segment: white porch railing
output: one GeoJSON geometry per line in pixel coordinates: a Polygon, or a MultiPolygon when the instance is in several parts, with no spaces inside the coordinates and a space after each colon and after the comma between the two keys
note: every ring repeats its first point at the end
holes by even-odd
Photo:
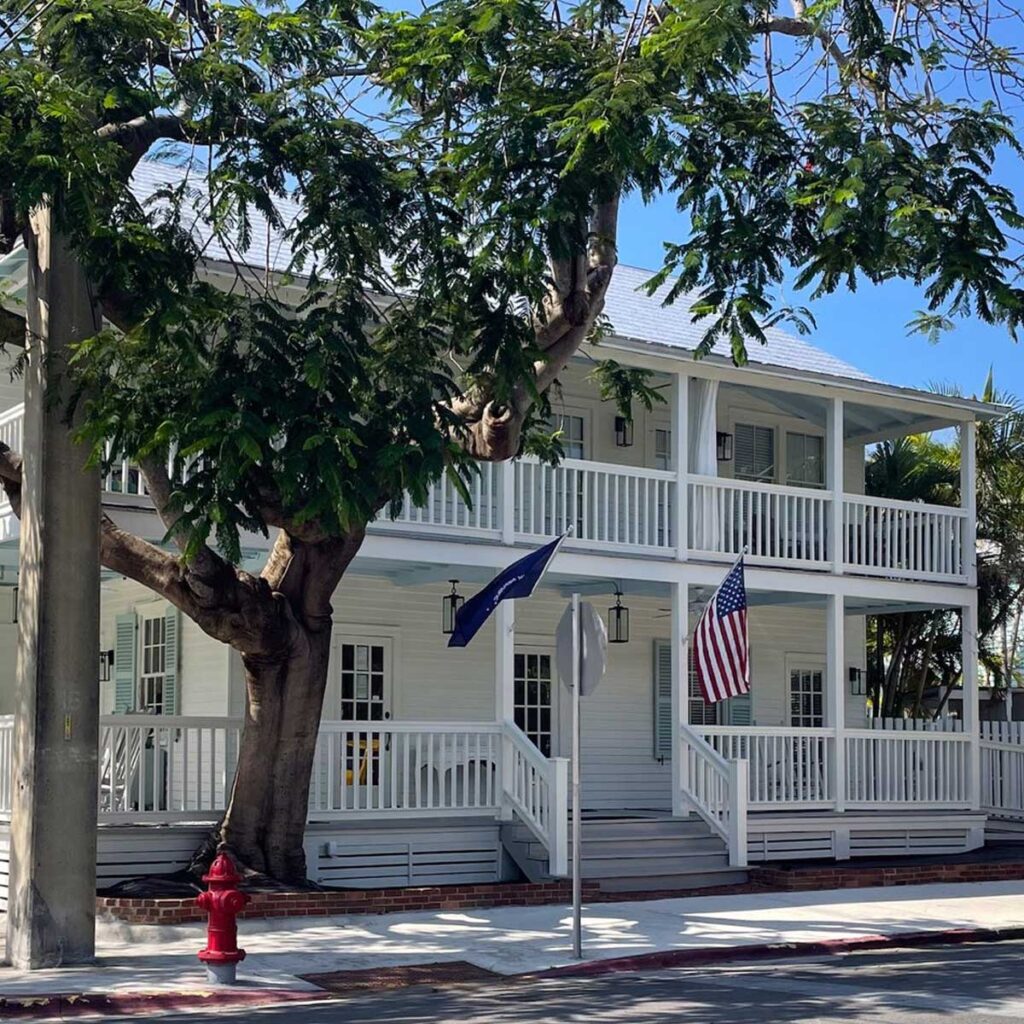
{"type": "Polygon", "coordinates": [[[529,738],[515,724],[506,724],[503,736],[511,751],[505,762],[510,770],[510,777],[504,785],[505,795],[514,811],[548,851],[550,873],[555,877],[565,876],[568,872],[568,760],[564,758],[545,758],[529,738]]]}
{"type": "Polygon", "coordinates": [[[491,463],[481,463],[480,470],[467,485],[472,502],[469,506],[447,475],[429,486],[426,506],[416,507],[407,496],[400,514],[393,521],[384,514],[374,523],[375,527],[414,527],[434,532],[468,531],[483,536],[497,536],[500,526],[500,500],[498,483],[499,475],[491,463]]]}
{"type": "Polygon", "coordinates": [[[846,754],[846,806],[856,808],[876,808],[896,805],[923,808],[945,808],[970,807],[969,762],[970,737],[963,732],[945,731],[913,731],[870,728],[846,730],[845,734],[846,754]]]}
{"type": "Polygon", "coordinates": [[[1024,818],[1024,722],[981,722],[981,805],[984,810],[1001,817],[1024,818]]]}
{"type": "Polygon", "coordinates": [[[744,759],[748,764],[748,799],[750,809],[769,809],[829,807],[835,803],[834,755],[834,732],[828,729],[709,726],[696,727],[719,755],[728,761],[744,759]]]}
{"type": "Polygon", "coordinates": [[[677,748],[680,758],[683,796],[686,803],[727,843],[730,864],[739,867],[747,866],[747,797],[748,791],[747,762],[741,759],[727,760],[720,754],[694,729],[680,724],[677,748]]]}
{"type": "Polygon", "coordinates": [[[328,820],[400,812],[406,814],[479,811],[497,813],[501,805],[500,755],[501,726],[458,723],[417,723],[395,722],[370,723],[329,721],[320,725],[309,802],[311,820],[328,820]]]}
{"type": "Polygon", "coordinates": [[[101,820],[111,822],[207,820],[217,817],[225,808],[235,770],[241,721],[236,719],[145,715],[101,716],[99,732],[99,813],[101,820]]]}
{"type": "MultiPolygon", "coordinates": [[[[568,762],[561,758],[546,759],[518,728],[494,723],[408,722],[373,723],[325,721],[320,726],[309,795],[309,821],[471,814],[500,815],[507,810],[514,812],[548,850],[552,875],[565,875],[568,869],[568,762]]],[[[119,715],[100,718],[98,806],[100,823],[138,823],[217,820],[227,806],[236,765],[242,724],[240,719],[142,715],[119,715]]],[[[14,716],[0,716],[0,820],[10,820],[14,716]]]]}
{"type": "Polygon", "coordinates": [[[9,821],[12,808],[14,716],[10,715],[0,716],[0,821],[9,821]]]}
{"type": "Polygon", "coordinates": [[[671,512],[675,498],[675,474],[671,472],[568,459],[554,467],[533,459],[523,458],[514,463],[515,485],[514,527],[516,535],[525,538],[549,538],[573,527],[572,543],[598,544],[624,551],[671,551],[674,546],[671,512]]]}
{"type": "Polygon", "coordinates": [[[814,489],[692,475],[688,478],[689,492],[689,548],[706,555],[734,559],[745,549],[750,562],[772,562],[824,566],[829,559],[827,529],[831,500],[828,494],[814,489]]]}
{"type": "Polygon", "coordinates": [[[966,580],[965,547],[965,531],[968,513],[963,509],[871,497],[849,496],[844,497],[843,520],[843,564],[861,574],[932,580],[966,580]]]}

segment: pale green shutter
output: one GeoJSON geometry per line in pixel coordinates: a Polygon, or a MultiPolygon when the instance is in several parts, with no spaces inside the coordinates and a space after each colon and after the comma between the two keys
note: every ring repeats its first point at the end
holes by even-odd
{"type": "Polygon", "coordinates": [[[136,616],[133,611],[116,615],[115,656],[114,668],[115,686],[115,713],[122,714],[136,707],[137,661],[137,633],[136,616]]]}
{"type": "Polygon", "coordinates": [[[725,702],[726,706],[727,721],[729,725],[738,726],[747,726],[752,725],[752,705],[751,694],[734,697],[725,702]]]}
{"type": "Polygon", "coordinates": [[[671,761],[673,748],[672,695],[672,662],[670,641],[655,640],[654,648],[654,757],[671,761]]]}
{"type": "Polygon", "coordinates": [[[165,662],[163,692],[164,696],[164,714],[173,715],[178,714],[178,685],[180,634],[180,618],[178,608],[168,604],[165,614],[165,662]]]}

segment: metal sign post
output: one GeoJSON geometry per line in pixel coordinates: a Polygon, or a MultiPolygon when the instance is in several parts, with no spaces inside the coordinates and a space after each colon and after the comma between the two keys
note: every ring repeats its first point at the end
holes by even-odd
{"type": "Polygon", "coordinates": [[[572,596],[572,676],[571,689],[572,721],[571,780],[572,798],[572,906],[573,928],[573,956],[578,959],[582,959],[581,913],[581,822],[580,771],[580,693],[582,674],[581,662],[583,650],[581,631],[580,594],[575,592],[572,596]]]}

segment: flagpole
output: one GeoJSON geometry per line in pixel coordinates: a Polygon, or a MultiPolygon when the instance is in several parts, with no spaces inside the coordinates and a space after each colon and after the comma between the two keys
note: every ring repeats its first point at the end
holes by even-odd
{"type": "Polygon", "coordinates": [[[573,956],[577,959],[582,959],[581,914],[581,813],[580,790],[580,701],[582,647],[580,604],[580,593],[572,593],[572,672],[571,701],[572,727],[571,769],[572,777],[572,906],[573,928],[573,956]]]}

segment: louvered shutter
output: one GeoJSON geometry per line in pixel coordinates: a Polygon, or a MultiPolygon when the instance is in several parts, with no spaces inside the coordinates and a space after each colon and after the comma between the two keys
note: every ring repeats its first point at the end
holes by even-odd
{"type": "Polygon", "coordinates": [[[748,424],[736,424],[734,443],[734,460],[736,477],[745,479],[770,480],[774,479],[775,453],[775,432],[773,428],[748,424]]]}
{"type": "Polygon", "coordinates": [[[134,611],[117,615],[115,622],[115,658],[114,667],[115,689],[115,713],[122,714],[136,707],[137,670],[137,621],[134,611]]]}
{"type": "Polygon", "coordinates": [[[752,703],[751,694],[748,694],[731,698],[726,703],[728,724],[735,726],[752,726],[752,703]]]}
{"type": "Polygon", "coordinates": [[[180,613],[176,607],[168,605],[165,614],[165,661],[163,691],[164,713],[168,715],[178,714],[178,681],[180,638],[180,613]]]}
{"type": "Polygon", "coordinates": [[[672,669],[671,644],[667,641],[655,640],[654,648],[654,757],[671,761],[673,748],[672,695],[672,669]]]}

